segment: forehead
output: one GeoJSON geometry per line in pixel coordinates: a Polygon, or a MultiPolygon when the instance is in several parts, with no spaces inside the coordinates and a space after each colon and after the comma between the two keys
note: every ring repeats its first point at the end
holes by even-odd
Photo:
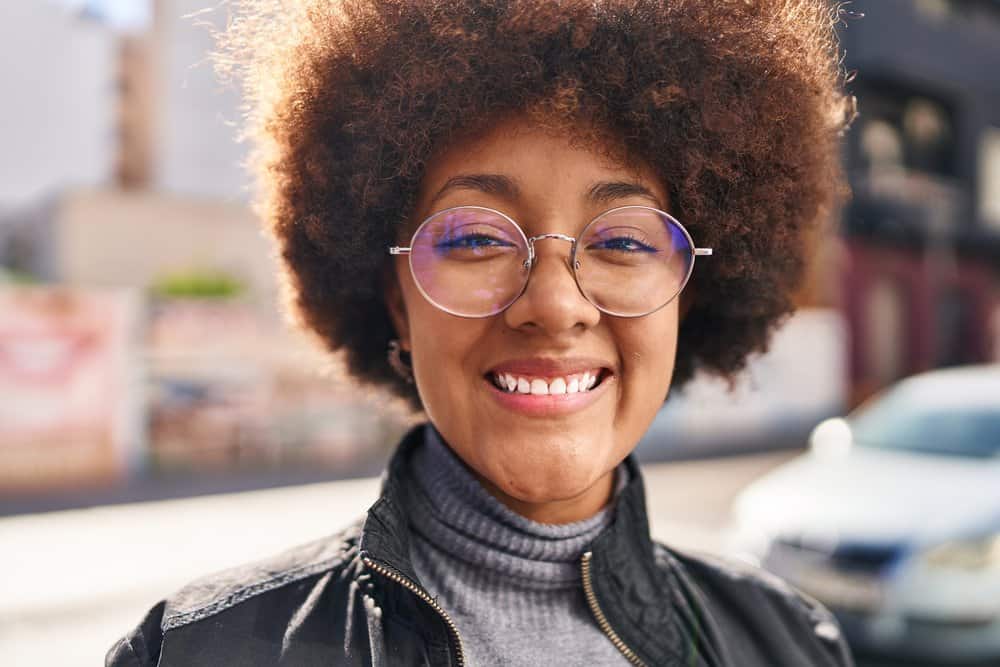
{"type": "Polygon", "coordinates": [[[546,199],[581,196],[595,183],[603,181],[625,181],[640,184],[653,193],[662,204],[666,206],[666,191],[653,168],[628,154],[623,145],[585,126],[540,126],[522,118],[512,118],[491,125],[487,130],[457,139],[433,156],[428,162],[417,201],[426,204],[448,180],[457,175],[487,173],[506,176],[516,183],[518,195],[527,200],[542,201],[546,199]]]}

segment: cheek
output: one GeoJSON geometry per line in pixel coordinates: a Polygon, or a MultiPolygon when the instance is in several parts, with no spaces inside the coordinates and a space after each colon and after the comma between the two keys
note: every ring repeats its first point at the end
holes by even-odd
{"type": "Polygon", "coordinates": [[[406,300],[411,352],[418,389],[428,414],[440,413],[448,406],[462,404],[464,396],[468,395],[468,383],[475,381],[476,351],[480,349],[489,324],[488,320],[478,320],[459,318],[443,312],[426,301],[415,288],[409,289],[404,284],[404,296],[406,300]]]}
{"type": "Polygon", "coordinates": [[[625,403],[624,412],[651,419],[666,397],[675,361],[678,327],[677,307],[674,302],[660,311],[642,318],[621,321],[616,334],[621,352],[625,378],[622,384],[622,399],[625,403]]]}

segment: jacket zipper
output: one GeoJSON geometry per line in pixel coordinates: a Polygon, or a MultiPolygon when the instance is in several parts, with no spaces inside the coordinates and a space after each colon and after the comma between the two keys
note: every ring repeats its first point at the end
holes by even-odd
{"type": "Polygon", "coordinates": [[[366,566],[392,581],[401,585],[413,593],[428,604],[442,619],[448,628],[453,647],[455,651],[458,667],[463,667],[465,663],[462,641],[455,624],[445,610],[437,604],[431,596],[419,586],[403,575],[395,571],[380,565],[363,556],[362,560],[366,566]]]}
{"type": "Polygon", "coordinates": [[[629,648],[612,627],[600,607],[593,588],[591,570],[592,552],[586,551],[581,558],[581,571],[585,595],[591,611],[601,629],[614,645],[632,664],[646,667],[644,663],[633,650],[629,648]]]}

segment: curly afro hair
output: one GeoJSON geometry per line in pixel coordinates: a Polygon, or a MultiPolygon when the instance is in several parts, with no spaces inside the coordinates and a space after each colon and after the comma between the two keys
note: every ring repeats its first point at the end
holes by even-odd
{"type": "Polygon", "coordinates": [[[851,98],[845,95],[834,28],[841,9],[820,0],[282,0],[242,0],[227,32],[220,62],[244,80],[248,95],[248,136],[256,145],[255,162],[261,182],[260,212],[276,240],[282,259],[287,307],[292,318],[331,352],[343,351],[349,372],[369,384],[384,386],[419,406],[415,388],[401,381],[386,362],[387,341],[395,337],[380,288],[390,246],[407,219],[429,158],[443,147],[512,114],[530,114],[533,120],[580,128],[605,145],[611,138],[628,158],[647,162],[662,178],[674,213],[702,245],[715,248],[717,260],[699,264],[692,279],[696,300],[681,324],[673,387],[683,385],[699,367],[732,380],[751,352],[765,350],[773,328],[793,310],[792,295],[802,277],[810,238],[843,191],[838,137],[852,116],[851,98]]]}

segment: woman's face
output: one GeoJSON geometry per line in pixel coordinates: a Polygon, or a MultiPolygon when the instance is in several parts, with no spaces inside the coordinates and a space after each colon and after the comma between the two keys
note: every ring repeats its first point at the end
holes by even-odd
{"type": "MultiPolygon", "coordinates": [[[[570,243],[548,239],[535,243],[536,259],[526,291],[503,313],[480,319],[460,318],[438,309],[420,294],[404,257],[395,258],[398,283],[390,285],[386,299],[403,348],[411,352],[416,384],[428,417],[454,451],[494,495],[518,513],[544,523],[566,523],[592,515],[610,500],[614,468],[635,447],[667,394],[674,363],[680,308],[678,298],[650,315],[628,319],[606,315],[586,300],[578,289],[568,262],[570,243]],[[493,384],[497,373],[549,383],[561,376],[568,385],[586,373],[600,377],[591,391],[559,395],[507,394],[493,384]]],[[[668,210],[667,194],[650,168],[620,166],[592,150],[572,145],[567,138],[536,129],[523,120],[508,120],[475,139],[455,144],[429,162],[411,223],[400,243],[406,246],[415,227],[430,214],[452,206],[471,205],[494,208],[513,218],[529,237],[554,232],[576,238],[586,224],[604,210],[625,205],[642,205],[668,210]]]]}

